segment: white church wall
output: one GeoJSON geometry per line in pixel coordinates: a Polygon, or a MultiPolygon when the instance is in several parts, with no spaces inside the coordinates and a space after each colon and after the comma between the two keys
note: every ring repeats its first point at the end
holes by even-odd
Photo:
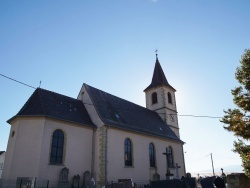
{"type": "Polygon", "coordinates": [[[6,154],[6,158],[3,172],[2,179],[15,179],[18,177],[36,177],[41,180],[50,180],[50,182],[58,182],[60,172],[63,167],[69,168],[69,180],[72,181],[73,176],[79,174],[82,180],[84,171],[91,171],[92,153],[92,143],[93,129],[84,126],[46,118],[40,118],[31,117],[27,118],[16,118],[19,120],[12,123],[9,141],[6,154]],[[52,133],[57,129],[61,129],[65,134],[65,145],[64,162],[60,165],[50,165],[50,153],[52,133]],[[12,138],[11,134],[15,130],[15,134],[12,138]]]}
{"type": "MultiPolygon", "coordinates": [[[[177,163],[181,167],[179,170],[179,176],[184,175],[184,162],[182,156],[182,144],[173,141],[140,134],[136,134],[131,132],[123,131],[118,129],[108,128],[108,144],[107,153],[108,157],[107,162],[107,173],[108,181],[120,179],[131,178],[135,181],[146,181],[150,180],[150,173],[155,172],[154,168],[150,168],[149,159],[149,144],[153,143],[155,147],[156,159],[156,164],[158,175],[160,173],[161,179],[165,179],[166,169],[166,157],[161,153],[166,152],[166,147],[171,146],[173,149],[174,164],[177,163]],[[124,160],[124,140],[127,138],[131,139],[133,147],[133,167],[125,167],[124,160]]],[[[170,169],[173,174],[175,174],[176,169],[170,169]]]]}
{"type": "Polygon", "coordinates": [[[18,177],[36,177],[38,174],[39,166],[39,162],[41,154],[41,145],[43,129],[44,122],[44,118],[18,118],[18,121],[14,122],[11,128],[8,144],[7,148],[6,157],[3,173],[3,179],[15,179],[18,177]]]}
{"type": "Polygon", "coordinates": [[[16,134],[16,132],[18,128],[18,122],[16,121],[12,121],[12,126],[11,124],[10,130],[8,142],[6,150],[6,154],[5,156],[6,158],[4,168],[2,174],[2,179],[9,179],[9,178],[11,171],[11,164],[13,156],[15,143],[16,137],[15,137],[10,134],[16,134]]]}
{"type": "MultiPolygon", "coordinates": [[[[178,171],[179,172],[179,176],[181,179],[181,176],[185,176],[185,167],[182,148],[182,144],[170,140],[168,141],[162,139],[160,142],[155,142],[156,155],[157,167],[158,172],[161,176],[161,180],[162,178],[163,180],[167,177],[165,176],[166,172],[166,156],[162,154],[166,152],[166,147],[167,147],[171,146],[173,150],[173,160],[174,166],[177,162],[180,167],[178,171]]],[[[170,172],[176,176],[176,169],[174,168],[170,168],[170,172]]]]}
{"type": "Polygon", "coordinates": [[[43,179],[48,179],[52,181],[59,181],[59,176],[61,169],[65,167],[69,168],[69,174],[68,176],[70,181],[72,181],[73,176],[79,174],[82,180],[84,171],[91,171],[92,151],[92,143],[93,129],[80,125],[72,124],[65,122],[61,121],[57,121],[46,119],[45,126],[42,143],[42,153],[39,165],[39,177],[43,179]],[[53,132],[57,129],[63,130],[65,138],[64,143],[64,150],[63,165],[51,165],[49,160],[50,160],[51,139],[53,132]]]}

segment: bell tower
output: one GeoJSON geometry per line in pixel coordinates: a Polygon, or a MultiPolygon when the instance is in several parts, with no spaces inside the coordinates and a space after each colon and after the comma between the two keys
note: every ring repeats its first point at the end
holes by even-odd
{"type": "Polygon", "coordinates": [[[158,113],[158,114],[165,123],[170,126],[170,127],[175,133],[179,138],[179,130],[177,112],[175,94],[176,91],[168,82],[163,71],[158,59],[158,55],[156,50],[156,60],[152,79],[151,83],[144,91],[146,95],[146,108],[147,108],[158,113]]]}

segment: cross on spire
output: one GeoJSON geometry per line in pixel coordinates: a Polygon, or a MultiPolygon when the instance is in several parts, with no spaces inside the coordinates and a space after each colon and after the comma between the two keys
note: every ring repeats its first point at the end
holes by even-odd
{"type": "Polygon", "coordinates": [[[158,59],[158,52],[157,54],[158,50],[156,49],[155,51],[156,55],[156,59],[158,59]]]}

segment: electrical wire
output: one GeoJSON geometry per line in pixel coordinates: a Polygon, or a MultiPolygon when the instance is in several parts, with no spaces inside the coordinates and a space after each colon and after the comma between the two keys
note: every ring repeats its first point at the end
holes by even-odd
{"type": "Polygon", "coordinates": [[[24,85],[30,87],[34,89],[37,89],[34,87],[29,85],[14,79],[6,76],[2,74],[0,74],[0,76],[4,77],[11,80],[24,85]]]}
{"type": "MultiPolygon", "coordinates": [[[[211,116],[205,115],[195,115],[187,114],[189,115],[175,114],[167,114],[165,115],[172,116],[185,116],[189,117],[202,118],[214,118],[221,119],[222,117],[211,116]]],[[[135,111],[137,110],[128,109],[120,108],[111,106],[101,105],[94,104],[88,103],[84,103],[83,101],[83,104],[96,106],[108,108],[118,109],[128,111],[135,111]]],[[[31,88],[36,89],[35,87],[29,85],[15,79],[9,77],[2,74],[0,74],[0,76],[1,76],[16,82],[31,88]]],[[[160,114],[166,114],[164,113],[157,113],[160,114]]],[[[41,85],[41,82],[40,83],[41,85]]]]}
{"type": "MultiPolygon", "coordinates": [[[[170,116],[174,115],[175,116],[185,116],[189,117],[202,118],[208,118],[221,119],[222,117],[215,116],[201,115],[190,115],[174,114],[166,114],[166,115],[170,116]]],[[[126,111],[137,111],[139,110],[135,110],[129,109],[121,108],[110,106],[102,105],[87,103],[83,102],[83,104],[96,106],[101,107],[109,108],[118,109],[126,111]]],[[[164,114],[166,113],[157,113],[160,114],[164,114]]]]}
{"type": "MultiPolygon", "coordinates": [[[[192,117],[205,118],[218,118],[219,119],[223,117],[220,117],[213,116],[201,115],[186,115],[176,114],[179,116],[187,116],[192,117]]],[[[175,114],[170,114],[173,115],[175,114]]]]}

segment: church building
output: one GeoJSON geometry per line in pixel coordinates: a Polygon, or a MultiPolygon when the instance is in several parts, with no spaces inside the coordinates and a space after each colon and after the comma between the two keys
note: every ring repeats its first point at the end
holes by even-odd
{"type": "Polygon", "coordinates": [[[80,175],[80,184],[84,185],[84,173],[89,172],[91,177],[95,180],[97,187],[101,187],[108,182],[115,181],[119,179],[132,179],[134,183],[146,182],[153,181],[156,174],[162,181],[169,177],[178,178],[185,175],[185,166],[183,150],[183,142],[180,138],[175,94],[176,90],[168,82],[163,71],[156,53],[156,60],[152,80],[148,87],[144,90],[146,101],[146,108],[125,100],[84,83],[81,88],[77,98],[73,98],[40,88],[37,88],[17,114],[7,121],[11,126],[2,177],[3,180],[16,180],[20,177],[34,177],[38,180],[49,180],[51,188],[53,182],[56,188],[60,180],[60,173],[63,168],[67,168],[69,185],[72,186],[73,176],[80,175]]]}

